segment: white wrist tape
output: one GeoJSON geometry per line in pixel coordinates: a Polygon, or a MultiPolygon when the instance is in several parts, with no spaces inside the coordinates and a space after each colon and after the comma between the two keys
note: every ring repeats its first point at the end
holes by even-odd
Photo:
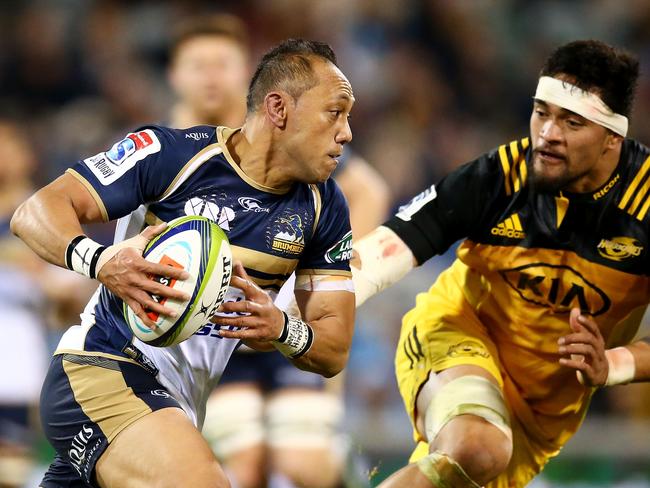
{"type": "Polygon", "coordinates": [[[625,137],[628,130],[628,118],[622,115],[614,112],[596,94],[582,90],[578,87],[567,82],[553,77],[542,76],[539,80],[534,98],[546,102],[554,104],[578,114],[589,120],[625,137]]]}
{"type": "Polygon", "coordinates": [[[605,354],[609,365],[609,370],[606,384],[607,386],[630,383],[635,378],[635,361],[634,356],[630,350],[625,347],[617,347],[617,348],[605,350],[605,354]]]}
{"type": "Polygon", "coordinates": [[[133,248],[137,250],[139,254],[142,254],[149,240],[140,233],[130,238],[107,247],[102,253],[99,258],[96,265],[96,275],[98,275],[105,264],[109,261],[120,251],[127,248],[133,248]]]}
{"type": "Polygon", "coordinates": [[[398,281],[414,267],[414,257],[412,252],[400,238],[391,230],[386,227],[380,226],[353,245],[361,263],[360,267],[351,266],[355,291],[356,307],[358,307],[370,297],[390,286],[398,281]]]}
{"type": "Polygon", "coordinates": [[[67,268],[92,279],[96,279],[97,265],[99,257],[106,248],[106,247],[83,235],[75,237],[68,245],[65,254],[65,264],[67,268]]]}
{"type": "Polygon", "coordinates": [[[280,337],[276,340],[272,342],[276,348],[286,357],[292,359],[296,359],[308,352],[312,345],[314,336],[313,329],[306,323],[298,318],[292,317],[283,312],[285,320],[283,330],[280,337]]]}

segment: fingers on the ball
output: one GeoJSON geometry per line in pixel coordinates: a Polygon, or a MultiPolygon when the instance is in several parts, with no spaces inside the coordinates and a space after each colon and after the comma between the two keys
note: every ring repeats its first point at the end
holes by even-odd
{"type": "Polygon", "coordinates": [[[138,302],[141,306],[153,312],[163,315],[173,317],[177,316],[176,312],[162,305],[155,300],[148,294],[140,290],[134,297],[138,302]]]}
{"type": "Polygon", "coordinates": [[[148,226],[139,234],[143,237],[149,240],[163,232],[167,227],[167,223],[156,224],[152,226],[148,226]]]}
{"type": "Polygon", "coordinates": [[[183,269],[167,265],[163,265],[158,263],[154,263],[144,260],[143,261],[143,265],[142,267],[143,271],[150,275],[163,276],[172,278],[182,280],[189,278],[189,273],[183,269]]]}
{"type": "Polygon", "coordinates": [[[155,329],[156,325],[154,321],[150,319],[142,306],[138,301],[134,300],[125,300],[136,316],[140,318],[144,325],[151,329],[155,329]]]}
{"type": "Polygon", "coordinates": [[[261,305],[257,303],[253,302],[249,300],[242,300],[238,301],[234,301],[226,302],[222,303],[219,309],[219,312],[230,313],[240,313],[259,314],[261,311],[261,305]]]}
{"type": "Polygon", "coordinates": [[[233,267],[233,275],[236,276],[240,277],[244,279],[248,279],[248,276],[243,265],[241,261],[237,260],[235,260],[233,267]]]}
{"type": "Polygon", "coordinates": [[[241,290],[247,298],[256,298],[259,294],[260,290],[255,283],[248,279],[245,279],[238,276],[232,276],[230,285],[241,290]]]}
{"type": "Polygon", "coordinates": [[[236,330],[224,329],[220,329],[219,332],[220,335],[225,338],[246,339],[265,339],[264,335],[259,332],[261,331],[254,329],[240,329],[236,330]]]}
{"type": "Polygon", "coordinates": [[[139,287],[153,295],[157,295],[163,297],[184,301],[189,300],[190,297],[184,292],[159,283],[152,280],[146,280],[139,284],[139,287]]]}

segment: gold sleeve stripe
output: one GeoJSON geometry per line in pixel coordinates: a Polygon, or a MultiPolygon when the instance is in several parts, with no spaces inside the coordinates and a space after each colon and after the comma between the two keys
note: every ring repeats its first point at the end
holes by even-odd
{"type": "Polygon", "coordinates": [[[644,203],[636,217],[639,220],[643,220],[650,206],[650,198],[646,198],[645,202],[644,203]]]}
{"type": "Polygon", "coordinates": [[[193,156],[182,168],[171,183],[159,198],[160,201],[164,200],[170,195],[199,167],[212,157],[222,153],[222,147],[217,143],[215,143],[207,146],[193,156]]]}
{"type": "Polygon", "coordinates": [[[525,153],[529,145],[529,138],[525,138],[520,141],[521,150],[521,154],[519,158],[519,164],[518,164],[520,176],[521,186],[525,186],[527,179],[527,167],[526,162],[525,153]]]}
{"type": "Polygon", "coordinates": [[[86,178],[72,168],[66,170],[67,174],[68,173],[80,182],[89,192],[97,204],[98,206],[104,222],[108,222],[109,220],[108,214],[105,206],[103,201],[100,196],[92,185],[88,182],[86,178]]]}
{"type": "Polygon", "coordinates": [[[521,190],[526,183],[527,173],[525,156],[525,152],[529,144],[529,138],[525,138],[518,141],[512,141],[511,143],[500,146],[498,150],[499,157],[504,176],[504,182],[506,195],[510,195],[521,190]]]}
{"type": "MultiPolygon", "coordinates": [[[[650,156],[644,162],[641,167],[639,171],[630,184],[623,197],[618,205],[620,209],[625,210],[625,208],[640,184],[643,180],[648,172],[650,168],[650,156]]],[[[633,213],[633,211],[628,211],[628,213],[633,213]]]]}
{"type": "Polygon", "coordinates": [[[247,248],[230,244],[234,259],[242,262],[244,266],[267,274],[282,275],[290,275],[294,270],[298,264],[299,259],[288,259],[247,248]]]}
{"type": "Polygon", "coordinates": [[[512,191],[511,190],[509,175],[510,175],[510,164],[507,156],[506,149],[506,145],[503,145],[498,148],[499,157],[504,174],[504,178],[506,195],[511,195],[512,191]]]}
{"type": "Polygon", "coordinates": [[[522,155],[519,166],[520,177],[523,187],[526,183],[527,179],[527,166],[526,162],[525,157],[526,156],[522,155]]]}
{"type": "Polygon", "coordinates": [[[300,269],[296,271],[296,275],[334,275],[346,277],[352,277],[352,272],[343,270],[321,269],[300,269]]]}
{"type": "Polygon", "coordinates": [[[518,175],[518,167],[520,164],[518,142],[514,141],[510,143],[510,152],[512,157],[513,165],[511,173],[512,183],[513,192],[517,193],[520,189],[520,181],[518,175]]]}
{"type": "Polygon", "coordinates": [[[319,222],[322,206],[322,200],[320,192],[318,186],[314,184],[309,185],[314,196],[315,210],[315,214],[313,228],[312,235],[315,235],[317,226],[319,222]]]}
{"type": "Polygon", "coordinates": [[[633,215],[641,203],[647,195],[648,191],[650,188],[650,177],[645,179],[645,181],[641,187],[637,192],[628,209],[627,208],[627,212],[633,215]]]}

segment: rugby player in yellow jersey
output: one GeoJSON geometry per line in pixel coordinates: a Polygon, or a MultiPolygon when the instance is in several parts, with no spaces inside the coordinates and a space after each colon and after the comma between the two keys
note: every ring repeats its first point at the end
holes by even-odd
{"type": "Polygon", "coordinates": [[[632,341],[650,297],[650,149],[625,136],[638,73],[637,59],[598,41],[577,41],[559,47],[544,64],[534,96],[529,137],[503,145],[451,173],[400,210],[396,216],[355,245],[360,261],[354,275],[358,303],[401,278],[409,269],[446,250],[456,240],[463,239],[455,261],[426,293],[418,294],[415,307],[404,316],[396,357],[396,375],[418,445],[408,465],[392,475],[381,487],[469,487],[512,488],[525,486],[576,432],[584,418],[593,392],[599,387],[650,379],[650,340],[632,341]]]}

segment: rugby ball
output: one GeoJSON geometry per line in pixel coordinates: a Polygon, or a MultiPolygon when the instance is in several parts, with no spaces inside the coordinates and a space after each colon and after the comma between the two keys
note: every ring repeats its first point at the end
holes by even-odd
{"type": "Polygon", "coordinates": [[[182,301],[156,297],[152,298],[177,313],[176,317],[164,316],[152,311],[147,312],[158,328],[152,330],[142,322],[125,302],[123,309],[124,317],[135,336],[149,345],[160,347],[166,347],[177,344],[187,339],[209,321],[223,301],[228,289],[232,271],[232,255],[227,236],[220,227],[207,218],[198,216],[187,216],[170,221],[166,230],[150,241],[143,253],[145,260],[184,269],[191,276],[186,280],[177,280],[159,276],[150,277],[160,283],[185,292],[191,297],[188,301],[182,301]]]}

